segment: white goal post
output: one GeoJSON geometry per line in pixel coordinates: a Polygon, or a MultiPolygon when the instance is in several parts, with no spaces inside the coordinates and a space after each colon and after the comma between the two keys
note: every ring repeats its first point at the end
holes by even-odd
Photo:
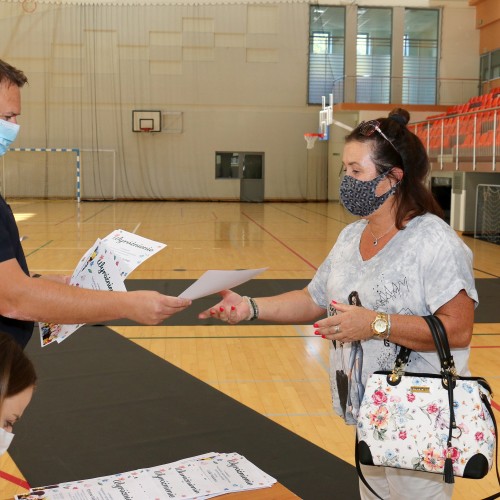
{"type": "MultiPolygon", "coordinates": [[[[40,148],[21,147],[17,148],[9,148],[9,152],[24,152],[47,153],[69,153],[74,155],[75,189],[76,202],[80,203],[82,196],[82,176],[83,164],[82,159],[83,153],[111,153],[112,169],[111,176],[112,186],[108,186],[112,189],[112,200],[116,199],[116,150],[112,149],[91,149],[69,148],[40,148]]],[[[8,155],[2,157],[2,189],[4,196],[6,193],[6,170],[5,166],[9,159],[8,155]]],[[[67,167],[71,168],[71,161],[69,156],[68,161],[70,161],[67,167]]],[[[111,194],[110,189],[108,194],[111,194]]]]}

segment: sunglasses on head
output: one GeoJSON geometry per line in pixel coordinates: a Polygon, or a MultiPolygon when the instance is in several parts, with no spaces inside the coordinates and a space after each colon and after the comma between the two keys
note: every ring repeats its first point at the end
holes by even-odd
{"type": "Polygon", "coordinates": [[[369,137],[373,135],[375,131],[379,133],[393,148],[399,155],[398,151],[391,140],[384,134],[380,128],[380,122],[376,120],[371,120],[369,121],[364,121],[360,123],[358,127],[360,134],[366,137],[369,137]]]}

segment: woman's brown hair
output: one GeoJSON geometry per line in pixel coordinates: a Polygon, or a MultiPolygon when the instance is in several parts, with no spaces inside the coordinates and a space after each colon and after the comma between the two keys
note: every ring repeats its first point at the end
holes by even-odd
{"type": "Polygon", "coordinates": [[[18,344],[13,339],[10,335],[0,332],[0,408],[6,398],[14,396],[27,388],[35,385],[37,378],[33,364],[18,344]]]}

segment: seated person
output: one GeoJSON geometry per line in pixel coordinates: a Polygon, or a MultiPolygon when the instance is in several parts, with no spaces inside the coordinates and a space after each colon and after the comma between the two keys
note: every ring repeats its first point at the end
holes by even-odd
{"type": "Polygon", "coordinates": [[[20,419],[24,411],[31,400],[37,379],[34,367],[31,361],[26,355],[20,346],[13,339],[10,335],[0,332],[0,446],[0,455],[6,452],[11,443],[14,436],[12,432],[14,424],[20,419]]]}

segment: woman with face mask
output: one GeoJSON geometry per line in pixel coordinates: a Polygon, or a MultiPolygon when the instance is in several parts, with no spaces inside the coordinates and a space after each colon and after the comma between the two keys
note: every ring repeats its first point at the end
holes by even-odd
{"type": "Polygon", "coordinates": [[[14,425],[20,418],[31,400],[35,386],[37,378],[33,364],[30,360],[24,353],[20,346],[14,341],[10,335],[0,332],[0,455],[6,452],[14,437],[13,430],[14,425]]]}
{"type": "MultiPolygon", "coordinates": [[[[345,209],[361,218],[344,228],[327,257],[306,288],[271,297],[255,298],[243,297],[228,290],[222,292],[222,302],[200,314],[200,318],[215,317],[233,324],[243,320],[261,319],[291,324],[316,320],[327,313],[327,317],[314,323],[315,333],[330,342],[330,377],[334,409],[349,424],[355,424],[362,393],[357,387],[365,387],[368,376],[375,371],[392,369],[400,345],[412,349],[408,371],[439,373],[440,366],[433,339],[423,316],[433,314],[438,316],[444,324],[459,375],[468,375],[469,346],[472,335],[474,309],[478,299],[472,268],[472,253],[449,225],[442,220],[440,208],[434,199],[428,185],[430,166],[425,149],[419,138],[406,127],[410,117],[406,110],[397,108],[388,117],[361,123],[347,136],[343,154],[344,175],[340,189],[340,199],[345,209]],[[363,350],[356,369],[361,378],[358,384],[349,384],[348,395],[344,394],[346,383],[337,388],[342,362],[350,358],[351,345],[363,350]],[[349,298],[354,292],[359,300],[350,304],[349,298]]],[[[373,489],[384,499],[451,498],[453,486],[444,482],[441,475],[383,467],[362,467],[363,473],[373,489]]],[[[361,482],[360,493],[362,499],[376,498],[361,482]]]]}

